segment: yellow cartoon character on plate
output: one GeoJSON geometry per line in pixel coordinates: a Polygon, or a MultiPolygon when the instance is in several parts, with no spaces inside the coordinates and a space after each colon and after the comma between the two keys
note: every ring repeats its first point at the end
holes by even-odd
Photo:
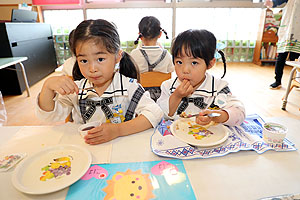
{"type": "Polygon", "coordinates": [[[67,157],[63,157],[52,159],[55,161],[47,165],[41,169],[43,172],[43,176],[40,177],[40,180],[43,181],[49,180],[49,179],[61,177],[63,174],[70,175],[71,173],[71,155],[69,158],[69,156],[67,157]]]}
{"type": "Polygon", "coordinates": [[[125,172],[118,172],[114,175],[112,179],[107,181],[108,186],[103,189],[103,191],[107,194],[104,199],[105,200],[148,200],[152,198],[155,198],[154,194],[152,193],[153,189],[151,181],[149,177],[149,174],[142,174],[140,169],[136,171],[132,171],[129,169],[125,172]]]}

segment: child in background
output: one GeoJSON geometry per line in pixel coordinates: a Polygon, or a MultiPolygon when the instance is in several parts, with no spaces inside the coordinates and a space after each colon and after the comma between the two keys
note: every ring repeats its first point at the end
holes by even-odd
{"type": "MultiPolygon", "coordinates": [[[[152,16],[147,16],[142,18],[139,24],[139,35],[134,44],[138,44],[138,40],[141,38],[142,44],[132,51],[130,54],[136,63],[139,68],[140,73],[151,71],[156,71],[164,73],[170,73],[174,71],[174,67],[170,53],[168,51],[158,44],[158,40],[161,36],[163,31],[166,35],[167,40],[168,39],[167,32],[161,28],[160,21],[156,18],[152,16]]],[[[156,101],[159,96],[161,92],[159,87],[155,88],[144,88],[150,92],[152,98],[156,101]]]]}
{"type": "Polygon", "coordinates": [[[97,144],[106,142],[118,137],[136,133],[156,126],[161,119],[163,113],[159,107],[137,82],[139,73],[129,55],[120,49],[120,41],[118,32],[113,24],[101,19],[97,20],[87,20],[80,23],[74,32],[73,43],[73,52],[76,57],[76,62],[73,69],[73,77],[75,82],[67,76],[62,76],[50,77],[45,81],[38,98],[38,105],[37,114],[42,118],[49,121],[59,121],[64,120],[74,109],[73,116],[75,123],[83,123],[95,121],[99,121],[103,124],[90,130],[84,139],[87,144],[97,144]]]}
{"type": "Polygon", "coordinates": [[[157,102],[165,113],[165,115],[171,118],[177,118],[184,112],[187,114],[200,114],[196,118],[196,122],[201,125],[207,125],[212,121],[232,126],[241,124],[244,120],[245,116],[245,110],[243,104],[234,96],[231,93],[227,82],[221,79],[216,78],[208,73],[206,71],[214,66],[215,62],[216,62],[215,53],[220,53],[224,64],[224,69],[226,69],[226,63],[224,53],[221,51],[216,51],[216,38],[212,33],[206,30],[187,30],[178,35],[173,42],[171,51],[177,77],[163,82],[161,87],[162,93],[157,102]],[[209,117],[205,115],[214,112],[222,114],[218,117],[209,117]]]}
{"type": "Polygon", "coordinates": [[[140,21],[139,26],[139,35],[137,39],[133,44],[138,44],[138,40],[141,39],[143,45],[140,45],[130,53],[139,68],[140,73],[151,71],[158,71],[164,73],[169,73],[174,71],[174,67],[170,53],[158,44],[158,40],[161,36],[163,31],[166,35],[167,40],[168,39],[167,32],[163,29],[162,29],[160,25],[160,21],[156,18],[152,16],[146,16],[140,21]]]}

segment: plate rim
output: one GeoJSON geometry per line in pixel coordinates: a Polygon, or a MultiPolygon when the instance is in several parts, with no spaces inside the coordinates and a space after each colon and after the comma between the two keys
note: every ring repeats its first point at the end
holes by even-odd
{"type": "Polygon", "coordinates": [[[40,151],[36,152],[30,156],[21,161],[16,167],[13,172],[11,180],[12,180],[12,183],[16,189],[24,193],[29,194],[38,195],[51,193],[59,191],[68,187],[80,179],[86,172],[89,168],[92,162],[92,157],[91,152],[84,147],[83,147],[79,145],[69,144],[57,144],[59,145],[50,146],[40,151]],[[58,187],[58,188],[53,190],[41,191],[42,192],[37,191],[29,190],[21,184],[20,185],[20,181],[18,181],[17,175],[23,166],[25,164],[31,159],[40,154],[47,151],[51,150],[52,149],[59,148],[61,147],[69,147],[76,148],[85,153],[88,159],[88,161],[86,165],[82,171],[82,174],[78,174],[78,180],[76,177],[74,180],[62,187],[58,187]]]}
{"type": "MultiPolygon", "coordinates": [[[[221,123],[217,124],[218,125],[216,126],[221,125],[223,129],[224,129],[226,134],[225,135],[222,139],[217,142],[213,144],[209,143],[211,144],[204,145],[202,144],[198,145],[200,144],[191,143],[187,142],[181,138],[175,133],[177,132],[172,130],[174,130],[175,123],[179,123],[177,122],[183,119],[178,119],[176,120],[171,124],[170,128],[172,135],[181,141],[190,145],[202,148],[210,147],[215,146],[221,144],[227,140],[229,136],[229,132],[230,133],[228,129],[226,129],[226,127],[222,124],[221,123]]],[[[209,131],[209,128],[208,129],[209,131]]]]}

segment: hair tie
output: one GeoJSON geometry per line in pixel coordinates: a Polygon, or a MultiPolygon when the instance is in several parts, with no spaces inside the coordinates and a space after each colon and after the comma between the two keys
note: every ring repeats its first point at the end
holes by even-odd
{"type": "Polygon", "coordinates": [[[163,31],[166,36],[166,39],[170,39],[169,38],[166,31],[163,29],[160,30],[163,31]]]}
{"type": "Polygon", "coordinates": [[[139,33],[138,37],[134,42],[135,45],[137,45],[139,40],[142,36],[142,35],[143,34],[139,33]]]}
{"type": "Polygon", "coordinates": [[[221,50],[225,48],[227,46],[223,43],[217,43],[216,45],[216,49],[214,57],[217,59],[221,58],[222,57],[219,52],[221,50]]]}

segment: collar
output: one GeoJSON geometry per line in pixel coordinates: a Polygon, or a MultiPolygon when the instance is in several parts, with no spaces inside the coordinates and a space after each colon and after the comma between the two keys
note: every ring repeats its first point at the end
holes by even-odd
{"type": "MultiPolygon", "coordinates": [[[[121,96],[128,96],[127,86],[126,81],[128,78],[122,75],[118,72],[117,71],[114,75],[112,83],[111,83],[101,96],[102,98],[114,96],[114,97],[121,96]]],[[[95,89],[92,89],[88,90],[80,90],[79,95],[79,99],[91,98],[95,97],[99,97],[95,89]]],[[[88,81],[87,79],[83,79],[80,84],[79,88],[84,88],[93,87],[93,84],[88,81]]]]}
{"type": "Polygon", "coordinates": [[[141,49],[147,50],[160,49],[161,47],[157,45],[158,46],[142,46],[141,49]]]}
{"type": "MultiPolygon", "coordinates": [[[[216,82],[215,77],[207,73],[205,74],[206,76],[204,82],[196,89],[192,95],[193,96],[208,96],[206,97],[212,96],[216,96],[217,94],[216,82]]],[[[170,90],[171,93],[173,93],[177,87],[181,84],[181,81],[180,81],[177,76],[171,85],[170,90]]]]}

